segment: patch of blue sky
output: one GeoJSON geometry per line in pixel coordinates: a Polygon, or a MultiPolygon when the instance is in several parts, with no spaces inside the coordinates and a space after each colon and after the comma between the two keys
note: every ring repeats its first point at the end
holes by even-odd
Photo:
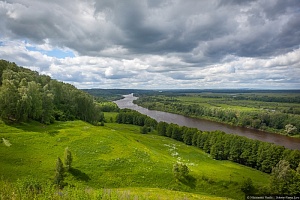
{"type": "Polygon", "coordinates": [[[57,58],[61,59],[62,58],[71,57],[75,57],[75,54],[71,51],[67,50],[63,50],[56,48],[49,51],[37,49],[36,47],[28,46],[26,46],[26,49],[30,51],[37,51],[48,56],[57,58]]]}

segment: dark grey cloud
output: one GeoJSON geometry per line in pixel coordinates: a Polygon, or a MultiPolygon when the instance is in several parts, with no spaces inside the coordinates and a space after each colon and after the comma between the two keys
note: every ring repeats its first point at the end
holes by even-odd
{"type": "Polygon", "coordinates": [[[298,0],[290,0],[286,1],[276,0],[248,1],[198,1],[194,0],[184,1],[171,1],[167,0],[161,1],[139,0],[119,1],[115,0],[87,1],[37,1],[10,1],[2,2],[1,14],[2,18],[1,29],[7,37],[25,38],[37,43],[43,43],[45,39],[49,39],[50,43],[54,46],[71,48],[82,55],[101,55],[101,51],[114,45],[121,46],[135,54],[152,54],[156,55],[174,53],[189,53],[199,46],[205,43],[209,46],[203,50],[204,55],[212,62],[217,62],[226,55],[230,54],[247,57],[257,57],[283,53],[295,48],[299,43],[299,12],[300,4],[298,0]],[[265,27],[272,27],[278,31],[270,29],[265,27]]]}
{"type": "MultiPolygon", "coordinates": [[[[67,70],[61,73],[60,79],[72,82],[87,81],[111,81],[120,79],[132,81],[136,84],[143,83],[142,79],[157,82],[155,75],[160,78],[165,77],[169,82],[165,84],[174,85],[172,81],[177,80],[182,84],[188,84],[194,81],[203,81],[220,83],[231,79],[232,74],[242,82],[249,74],[248,68],[255,69],[253,73],[267,74],[271,72],[282,73],[273,69],[281,65],[288,75],[283,77],[283,82],[293,82],[294,78],[287,78],[298,72],[299,62],[296,58],[299,54],[300,34],[300,0],[253,0],[249,1],[231,0],[128,0],[124,1],[116,0],[67,0],[63,1],[59,0],[48,1],[44,0],[9,0],[0,2],[0,57],[18,61],[21,65],[34,66],[50,74],[54,74],[47,64],[61,67],[66,66],[75,70],[73,74],[67,70]],[[48,45],[52,48],[67,49],[74,52],[76,58],[67,60],[74,64],[44,56],[37,52],[33,53],[21,46],[10,48],[8,43],[1,41],[26,41],[33,45],[48,45]],[[92,72],[85,74],[81,74],[77,67],[84,67],[92,72]],[[223,78],[211,77],[216,73],[224,73],[223,78]],[[266,65],[269,71],[259,72],[255,65],[263,71],[266,65]],[[284,57],[294,58],[288,63],[284,57]],[[248,58],[254,59],[257,63],[251,63],[248,58]],[[294,73],[288,73],[288,65],[294,73]],[[251,64],[244,64],[244,59],[251,64]],[[97,60],[92,62],[88,60],[97,60]]],[[[253,80],[249,78],[250,82],[261,78],[255,75],[253,80]]],[[[274,81],[281,80],[276,78],[269,78],[274,81]]]]}

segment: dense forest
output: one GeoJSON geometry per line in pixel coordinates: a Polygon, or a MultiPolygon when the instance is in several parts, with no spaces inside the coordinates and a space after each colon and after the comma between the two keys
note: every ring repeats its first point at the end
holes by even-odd
{"type": "MultiPolygon", "coordinates": [[[[252,100],[268,102],[271,97],[250,95],[245,96],[235,96],[221,101],[228,107],[221,107],[210,102],[209,105],[193,103],[187,103],[183,101],[179,101],[176,97],[157,96],[147,96],[145,95],[134,101],[138,105],[145,107],[151,110],[157,110],[180,114],[183,115],[193,117],[205,118],[238,126],[249,127],[257,129],[270,131],[288,135],[298,135],[300,130],[300,118],[299,111],[293,108],[289,109],[275,110],[259,108],[255,109],[248,107],[249,101],[242,101],[245,100],[252,100]],[[230,106],[236,106],[238,102],[241,108],[249,108],[247,109],[235,109],[230,106]]],[[[297,103],[297,98],[277,97],[273,101],[277,100],[280,102],[289,102],[297,103]]],[[[201,98],[220,98],[222,97],[209,95],[209,96],[202,95],[201,98]]]]}
{"type": "MultiPolygon", "coordinates": [[[[133,124],[148,128],[145,130],[151,130],[156,129],[159,135],[171,138],[199,148],[208,153],[216,160],[228,160],[259,170],[263,172],[272,174],[271,187],[272,192],[283,194],[300,194],[300,151],[287,149],[281,146],[256,140],[249,139],[241,136],[229,134],[219,131],[214,131],[210,132],[206,131],[201,131],[195,128],[182,127],[175,124],[169,124],[165,122],[160,122],[158,123],[153,119],[135,111],[127,109],[121,110],[116,119],[118,123],[133,124]]],[[[141,128],[141,133],[147,133],[143,132],[143,128],[141,128]]]]}
{"type": "Polygon", "coordinates": [[[38,73],[25,68],[20,67],[15,64],[4,60],[0,60],[0,112],[2,119],[12,121],[20,122],[30,120],[35,120],[45,124],[53,123],[56,120],[64,121],[78,119],[95,124],[104,120],[104,116],[101,110],[101,106],[97,105],[92,96],[80,90],[69,84],[57,81],[52,79],[48,76],[44,75],[39,75],[38,73]]]}

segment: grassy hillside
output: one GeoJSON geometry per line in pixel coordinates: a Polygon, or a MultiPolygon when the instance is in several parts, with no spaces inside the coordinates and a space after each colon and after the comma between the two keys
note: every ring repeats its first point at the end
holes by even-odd
{"type": "Polygon", "coordinates": [[[64,150],[68,146],[73,155],[73,168],[64,180],[70,185],[87,186],[94,189],[107,188],[123,188],[119,190],[140,194],[169,194],[174,196],[186,197],[186,193],[165,192],[171,190],[191,193],[189,199],[200,199],[204,197],[208,199],[214,199],[210,196],[227,197],[237,199],[244,199],[244,194],[240,191],[241,183],[248,178],[252,178],[255,188],[265,188],[269,182],[269,175],[228,161],[219,161],[211,159],[209,155],[198,149],[165,137],[158,136],[154,134],[139,134],[140,127],[113,123],[107,123],[102,128],[80,121],[70,121],[68,122],[58,122],[54,124],[45,126],[36,122],[25,123],[16,125],[7,125],[1,122],[0,127],[0,137],[9,141],[12,145],[7,147],[1,139],[0,148],[0,175],[2,179],[13,182],[19,179],[30,177],[44,181],[52,181],[55,173],[55,164],[57,157],[63,158],[64,150]],[[172,171],[172,166],[177,160],[186,163],[191,171],[189,178],[181,182],[175,180],[172,171]]]}

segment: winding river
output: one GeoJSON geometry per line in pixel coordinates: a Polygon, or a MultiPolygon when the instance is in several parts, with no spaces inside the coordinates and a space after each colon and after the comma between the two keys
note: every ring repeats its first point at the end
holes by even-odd
{"type": "Polygon", "coordinates": [[[177,124],[181,126],[193,127],[203,131],[209,131],[220,130],[226,133],[230,134],[234,134],[247,137],[249,138],[284,146],[287,148],[300,150],[300,138],[292,138],[287,136],[265,132],[257,130],[229,125],[217,122],[210,121],[202,119],[198,119],[187,117],[181,115],[164,112],[161,111],[149,110],[133,103],[133,100],[136,100],[138,98],[133,96],[133,93],[128,95],[124,95],[125,98],[114,102],[122,109],[127,108],[135,110],[152,118],[158,121],[158,122],[163,121],[168,123],[172,123],[177,124]]]}

